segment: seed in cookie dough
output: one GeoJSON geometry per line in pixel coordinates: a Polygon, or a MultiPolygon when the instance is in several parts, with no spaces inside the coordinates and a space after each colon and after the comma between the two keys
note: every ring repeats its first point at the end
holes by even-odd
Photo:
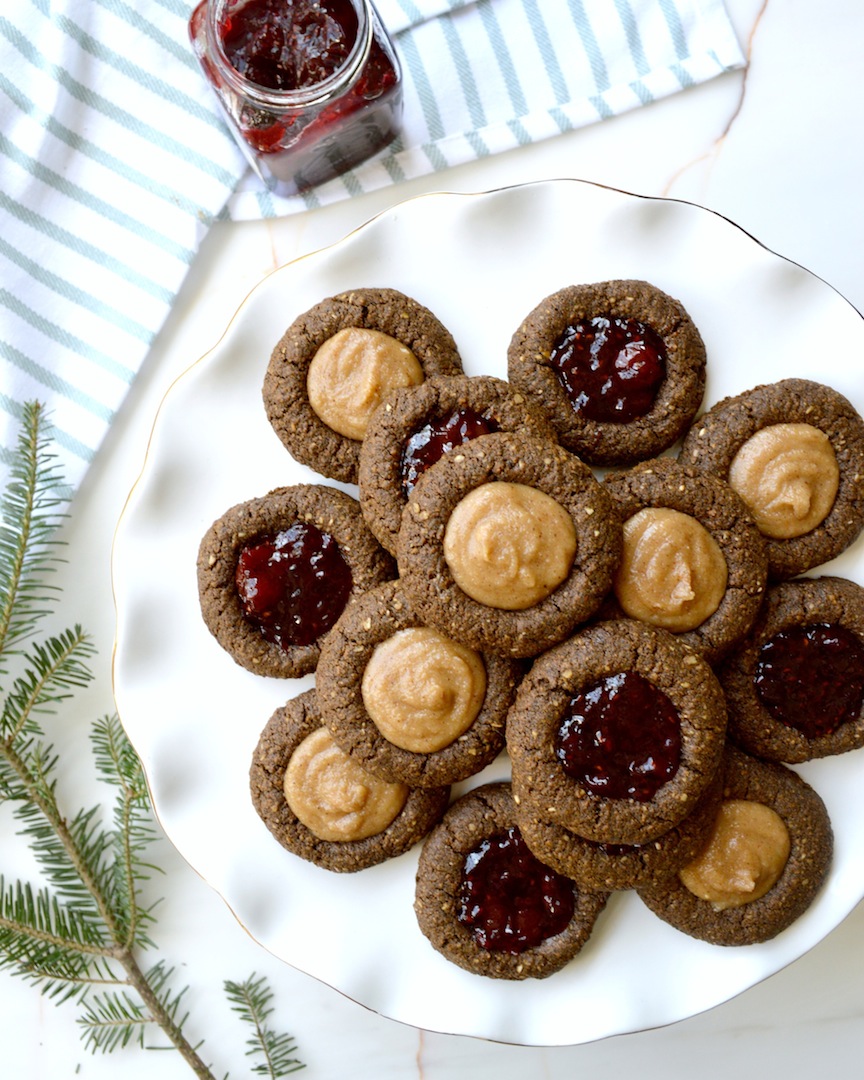
{"type": "Polygon", "coordinates": [[[744,799],[727,799],[722,803],[711,835],[704,849],[697,858],[679,871],[681,882],[696,896],[711,903],[714,910],[720,911],[752,902],[765,896],[779,879],[787,863],[791,849],[789,832],[784,821],[776,811],[763,803],[744,799]]]}
{"type": "Polygon", "coordinates": [[[833,507],[839,484],[839,466],[830,439],[822,430],[806,423],[781,423],[762,428],[743,443],[730,464],[729,483],[746,503],[762,533],[775,539],[788,539],[808,534],[823,522],[833,507]]]}
{"type": "Polygon", "coordinates": [[[754,684],[759,698],[774,718],[812,739],[831,734],[845,723],[857,720],[864,707],[864,647],[856,634],[840,625],[815,623],[792,626],[778,633],[761,647],[754,673],[754,684]]]}
{"type": "Polygon", "coordinates": [[[646,803],[674,776],[680,764],[681,746],[680,718],[670,699],[644,676],[632,671],[625,671],[600,679],[573,698],[565,712],[557,737],[556,755],[565,772],[593,794],[612,799],[632,799],[646,803]]]}
{"type": "Polygon", "coordinates": [[[285,647],[310,644],[333,626],[344,608],[352,588],[352,574],[335,540],[312,523],[300,521],[275,535],[260,537],[242,548],[237,562],[235,582],[244,616],[258,626],[266,640],[285,647]]]}
{"type": "Polygon", "coordinates": [[[366,666],[362,679],[362,700],[367,712],[383,736],[396,746],[417,753],[432,753],[450,745],[473,724],[483,706],[486,690],[486,669],[482,658],[477,652],[427,627],[409,627],[399,631],[376,646],[366,666]]]}
{"type": "Polygon", "coordinates": [[[307,389],[309,402],[314,412],[328,427],[347,438],[361,440],[366,432],[370,416],[389,392],[401,387],[419,385],[424,381],[423,368],[412,351],[398,340],[380,331],[357,327],[348,327],[339,331],[320,346],[311,361],[307,375],[307,389]]]}
{"type": "Polygon", "coordinates": [[[573,409],[593,421],[610,423],[627,423],[648,413],[653,406],[657,392],[666,374],[666,350],[660,335],[640,321],[603,314],[570,324],[552,348],[550,361],[568,395],[573,409]]]}
{"type": "Polygon", "coordinates": [[[471,598],[490,607],[506,610],[524,610],[542,600],[567,578],[574,560],[577,545],[576,532],[570,515],[555,499],[536,488],[507,481],[490,481],[468,492],[453,509],[446,526],[443,545],[444,557],[457,585],[471,598]]]}
{"type": "Polygon", "coordinates": [[[404,445],[400,463],[403,493],[407,497],[411,492],[419,476],[453,448],[481,435],[501,430],[496,420],[469,407],[455,409],[449,416],[431,419],[412,433],[404,445]]]}
{"type": "Polygon", "coordinates": [[[624,553],[614,584],[617,599],[626,614],[677,633],[692,630],[699,626],[717,610],[725,594],[728,576],[727,562],[716,540],[696,518],[676,510],[659,506],[645,508],[630,516],[624,523],[624,553]]]}
{"type": "Polygon", "coordinates": [[[486,838],[466,855],[457,903],[457,920],[471,932],[477,944],[487,950],[517,954],[534,947],[564,931],[573,917],[575,909],[574,887],[571,881],[542,864],[530,851],[516,826],[486,838]]]}
{"type": "Polygon", "coordinates": [[[408,785],[387,782],[373,776],[357,764],[337,746],[328,730],[322,727],[309,734],[293,752],[286,768],[284,780],[284,794],[290,809],[307,828],[322,840],[340,842],[361,840],[379,833],[386,829],[401,811],[408,796],[408,785]]]}

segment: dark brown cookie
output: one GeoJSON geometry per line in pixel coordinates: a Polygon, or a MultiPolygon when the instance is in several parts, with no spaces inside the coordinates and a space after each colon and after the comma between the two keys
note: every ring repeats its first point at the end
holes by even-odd
{"type": "Polygon", "coordinates": [[[477,435],[498,431],[512,431],[553,439],[554,431],[539,411],[505,381],[489,376],[448,376],[428,378],[422,385],[396,390],[374,413],[361,445],[358,477],[361,507],[368,525],[383,546],[394,554],[403,509],[417,476],[443,453],[477,435]]]}
{"type": "MultiPolygon", "coordinates": [[[[418,481],[403,512],[397,548],[397,558],[402,584],[420,618],[442,632],[483,652],[518,657],[535,655],[561,639],[596,610],[609,589],[621,552],[621,524],[615,503],[586,465],[554,442],[503,432],[478,437],[434,464],[418,481]],[[565,511],[575,536],[575,553],[564,580],[544,597],[525,608],[508,610],[477,600],[458,585],[444,551],[452,515],[466,495],[499,482],[535,489],[565,511]]],[[[516,547],[506,529],[487,539],[499,547],[496,556],[504,570],[518,564],[516,547]]]]}
{"type": "Polygon", "coordinates": [[[813,381],[794,378],[760,386],[718,402],[695,423],[683,442],[680,457],[682,463],[728,480],[734,459],[743,445],[759,432],[774,425],[805,424],[820,430],[827,436],[839,467],[839,485],[830,511],[821,524],[805,534],[788,538],[768,538],[769,576],[776,580],[787,579],[828,561],[838,555],[854,541],[864,524],[864,422],[848,400],[832,388],[813,381]]]}
{"type": "Polygon", "coordinates": [[[702,337],[681,303],[646,281],[614,280],[566,287],[545,298],[529,314],[513,335],[508,351],[508,375],[510,382],[546,411],[563,445],[593,465],[627,465],[659,455],[684,434],[701,404],[704,391],[706,355],[702,337]],[[571,393],[562,379],[558,359],[566,357],[566,349],[593,342],[587,378],[594,379],[597,369],[596,349],[605,334],[613,342],[617,325],[631,323],[630,332],[615,346],[607,378],[599,379],[595,388],[578,372],[569,377],[571,393]],[[639,410],[635,408],[634,389],[650,370],[642,350],[652,334],[658,360],[656,389],[647,388],[639,410]],[[623,357],[628,377],[618,384],[615,357],[623,357]],[[628,419],[622,408],[612,408],[612,400],[640,413],[628,419]],[[593,329],[589,323],[598,318],[605,320],[605,328],[593,329]],[[635,363],[627,354],[635,352],[635,363]]]}
{"type": "Polygon", "coordinates": [[[307,737],[321,728],[322,724],[314,690],[308,690],[275,711],[263,730],[253,755],[250,770],[250,790],[256,811],[275,839],[290,852],[323,868],[338,872],[355,872],[402,854],[426,835],[440,819],[448,804],[449,788],[411,789],[397,817],[383,831],[359,840],[322,840],[301,822],[286,801],[284,790],[285,774],[293,753],[307,737]]]}
{"type": "Polygon", "coordinates": [[[827,576],[783,582],[768,590],[764,608],[751,632],[720,668],[719,675],[726,695],[729,712],[729,736],[744,749],[760,757],[779,762],[795,763],[838,754],[864,746],[864,589],[850,580],[827,576]]]}
{"type": "MultiPolygon", "coordinates": [[[[621,473],[608,474],[604,483],[621,507],[624,518],[625,556],[616,578],[615,593],[619,600],[616,606],[621,613],[663,626],[714,664],[750,629],[763,601],[767,575],[767,555],[765,541],[743,502],[726,483],[717,478],[680,465],[670,458],[658,458],[621,473]],[[677,545],[671,563],[669,550],[655,550],[636,563],[630,558],[633,548],[628,541],[628,524],[641,511],[648,508],[667,508],[694,519],[705,529],[716,544],[725,564],[726,586],[716,609],[694,628],[680,631],[648,613],[634,610],[626,601],[627,576],[648,562],[656,584],[671,589],[682,584],[698,590],[701,583],[696,573],[682,581],[678,559],[686,554],[684,544],[677,545]]],[[[680,611],[686,617],[690,600],[681,602],[680,611]]]]}
{"type": "MultiPolygon", "coordinates": [[[[399,746],[383,735],[367,710],[363,678],[379,644],[392,643],[404,630],[426,630],[414,613],[398,582],[390,582],[366,593],[350,605],[324,644],[315,677],[322,717],[341,748],[371,772],[390,780],[400,780],[417,787],[439,786],[467,778],[488,765],[503,748],[506,713],[512,701],[521,670],[515,661],[500,657],[475,656],[482,666],[485,688],[475,720],[463,733],[442,748],[423,753],[399,746]]],[[[465,697],[465,683],[470,677],[466,663],[459,657],[446,663],[438,663],[427,673],[425,686],[415,686],[412,672],[393,674],[389,680],[391,688],[398,682],[399,703],[410,694],[412,711],[446,721],[445,713],[465,697]],[[445,684],[449,677],[463,680],[457,691],[445,684]]]]}
{"type": "Polygon", "coordinates": [[[707,663],[670,633],[630,619],[589,625],[538,658],[522,682],[508,716],[506,739],[511,761],[514,796],[542,818],[593,841],[618,844],[645,844],[680,824],[711,784],[723,752],[726,728],[726,708],[720,685],[707,663]]]}
{"type": "Polygon", "coordinates": [[[638,890],[642,900],[660,918],[682,932],[713,944],[732,946],[753,944],[770,940],[800,917],[811,904],[829,869],[833,850],[833,833],[823,801],[805,781],[790,769],[778,764],[762,762],[730,747],[724,768],[724,799],[746,800],[764,804],[775,811],[784,822],[791,842],[789,856],[778,880],[764,896],[742,905],[717,909],[714,904],[695,895],[676,876],[659,885],[638,890]]]}
{"type": "Polygon", "coordinates": [[[448,960],[471,972],[493,978],[516,980],[547,977],[564,967],[584,946],[607,899],[607,894],[586,891],[535,862],[519,837],[509,785],[502,783],[478,787],[454,803],[423,844],[417,871],[415,910],[421,931],[448,960]],[[509,882],[492,868],[485,879],[481,872],[471,883],[470,895],[466,886],[466,870],[476,870],[494,848],[512,852],[512,861],[505,864],[509,882]],[[543,937],[533,918],[546,916],[554,905],[562,923],[572,907],[572,914],[562,927],[543,937]],[[545,898],[539,887],[545,877],[545,898]],[[515,901],[514,894],[520,894],[521,908],[515,901]]]}
{"type": "Polygon", "coordinates": [[[413,354],[426,376],[460,374],[462,370],[461,356],[452,335],[430,310],[412,298],[390,288],[365,288],[343,293],[323,300],[295,319],[273,350],[263,385],[263,398],[267,417],[280,439],[296,460],[331,478],[348,483],[356,483],[361,440],[340,434],[321,419],[310,404],[307,386],[309,368],[318,350],[339,332],[351,328],[377,331],[401,343],[413,354]]]}
{"type": "Polygon", "coordinates": [[[274,490],[267,495],[235,505],[212,524],[200,543],[197,565],[198,590],[203,618],[214,637],[239,665],[257,674],[283,678],[297,677],[315,669],[322,640],[335,623],[348,599],[394,576],[394,565],[366,527],[357,501],[340,490],[321,485],[298,485],[274,490]]]}
{"type": "Polygon", "coordinates": [[[678,825],[654,839],[638,845],[609,844],[588,840],[554,822],[543,820],[529,800],[523,800],[517,807],[517,818],[523,837],[536,856],[558,872],[574,879],[585,889],[600,891],[625,890],[648,886],[668,879],[700,852],[710,833],[722,796],[722,775],[720,770],[690,812],[678,825]]]}

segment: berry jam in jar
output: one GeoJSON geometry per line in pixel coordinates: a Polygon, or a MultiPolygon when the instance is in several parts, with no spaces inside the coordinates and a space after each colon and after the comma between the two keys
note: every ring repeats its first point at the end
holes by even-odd
{"type": "Polygon", "coordinates": [[[235,137],[261,180],[278,196],[294,195],[341,174],[382,150],[397,135],[402,109],[401,73],[395,50],[370,0],[202,0],[191,16],[190,33],[194,51],[223,108],[235,137]]]}

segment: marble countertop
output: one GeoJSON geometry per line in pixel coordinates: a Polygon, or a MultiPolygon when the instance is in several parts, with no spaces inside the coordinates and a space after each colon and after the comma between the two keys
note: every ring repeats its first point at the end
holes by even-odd
{"type": "MultiPolygon", "coordinates": [[[[855,0],[728,0],[727,6],[748,57],[748,67],[615,119],[539,144],[297,217],[267,222],[216,225],[208,235],[166,325],[74,501],[65,532],[69,570],[60,572],[65,611],[89,630],[99,649],[93,686],[78,697],[55,741],[66,762],[61,791],[77,807],[102,797],[90,775],[83,732],[93,717],[112,711],[111,662],[114,627],[110,559],[114,525],[141,466],[153,415],[172,380],[217,341],[230,315],[259,280],[282,263],[336,241],[395,201],[433,190],[472,192],[540,179],[576,177],[638,194],[690,200],[727,217],[769,248],[822,277],[860,310],[864,310],[864,216],[858,208],[864,161],[864,71],[860,63],[864,8],[855,0]]],[[[217,1075],[249,1076],[242,1029],[234,1024],[221,990],[223,980],[265,974],[275,990],[274,1025],[295,1035],[308,1077],[513,1079],[519,1076],[638,1075],[645,1080],[698,1074],[706,1080],[756,1076],[781,1066],[787,1080],[808,1080],[827,1066],[840,1079],[860,1075],[860,1029],[864,1018],[863,905],[800,960],[730,1001],[671,1026],[572,1047],[526,1048],[416,1030],[377,1015],[271,956],[246,935],[227,907],[166,841],[157,855],[167,873],[155,885],[164,897],[156,933],[159,952],[188,984],[189,1034],[206,1040],[203,1055],[217,1075]]],[[[80,1043],[74,1014],[6,975],[0,975],[6,1077],[23,1080],[113,1077],[179,1079],[190,1072],[177,1055],[130,1051],[122,1057],[91,1057],[80,1043]]],[[[4,875],[30,872],[29,854],[3,832],[4,875]]],[[[863,372],[861,357],[847,358],[863,372]]]]}

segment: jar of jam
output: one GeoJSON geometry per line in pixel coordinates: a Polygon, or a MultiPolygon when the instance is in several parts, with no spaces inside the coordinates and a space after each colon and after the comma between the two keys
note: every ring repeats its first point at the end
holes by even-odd
{"type": "Polygon", "coordinates": [[[281,197],[296,194],[345,172],[384,148],[398,132],[402,108],[401,71],[395,50],[370,0],[202,0],[190,18],[190,35],[193,48],[220,101],[234,135],[255,170],[269,189],[281,197]]]}

